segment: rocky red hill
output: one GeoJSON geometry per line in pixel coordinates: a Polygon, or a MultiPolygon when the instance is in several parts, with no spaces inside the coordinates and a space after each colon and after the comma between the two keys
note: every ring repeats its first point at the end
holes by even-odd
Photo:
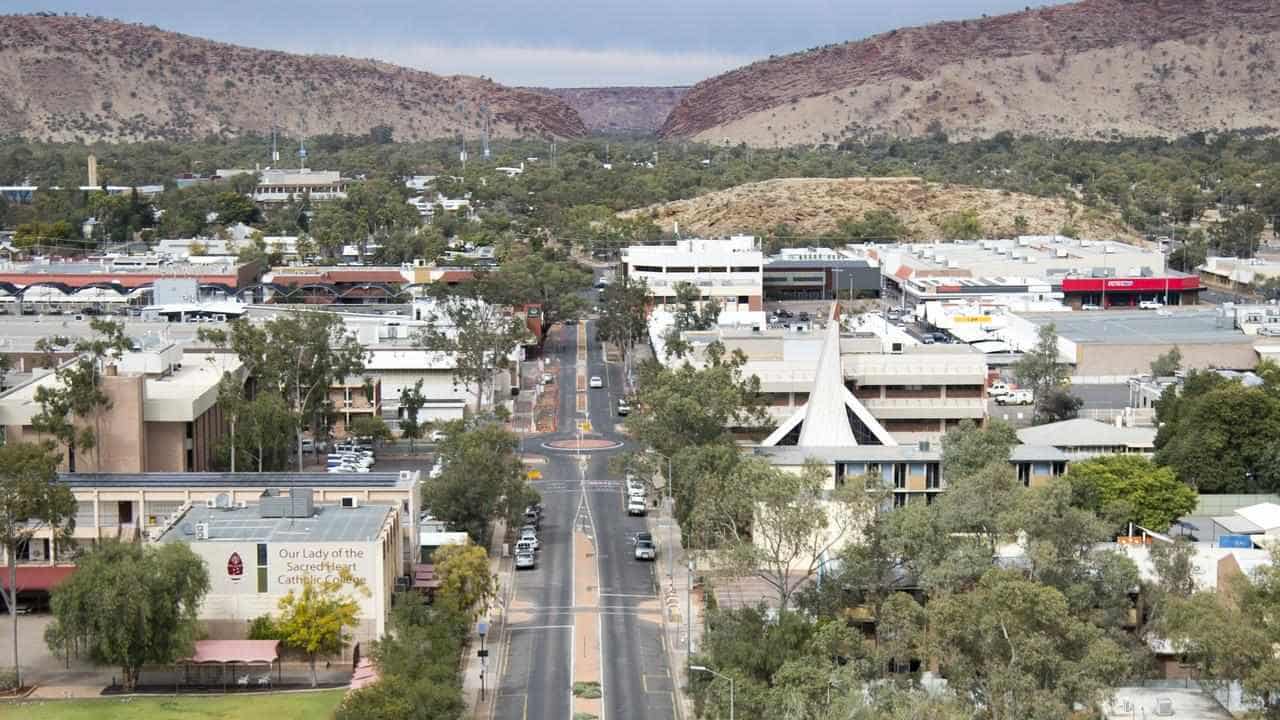
{"type": "Polygon", "coordinates": [[[915,135],[942,130],[955,137],[984,137],[1003,131],[1083,138],[1154,135],[1173,136],[1204,130],[1280,127],[1280,87],[1276,83],[1280,44],[1280,3],[1273,0],[1086,0],[1076,3],[987,18],[910,28],[756,63],[698,83],[684,97],[661,128],[661,135],[767,146],[829,142],[877,133],[915,135]]]}
{"type": "Polygon", "coordinates": [[[223,44],[140,25],[86,17],[13,15],[0,17],[0,134],[55,140],[122,140],[175,139],[267,131],[275,124],[288,134],[363,133],[378,125],[391,126],[395,139],[417,139],[478,133],[487,106],[493,136],[578,136],[588,132],[577,112],[555,96],[506,87],[477,77],[437,75],[374,61],[342,57],[299,55],[223,44]]]}
{"type": "Polygon", "coordinates": [[[597,87],[593,88],[559,88],[542,90],[560,98],[576,111],[591,132],[619,134],[641,133],[652,134],[660,128],[672,110],[687,91],[689,87],[597,87]]]}

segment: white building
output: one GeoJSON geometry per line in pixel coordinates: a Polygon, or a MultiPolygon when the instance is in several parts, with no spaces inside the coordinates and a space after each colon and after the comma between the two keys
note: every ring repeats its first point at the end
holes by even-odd
{"type": "Polygon", "coordinates": [[[628,278],[646,281],[657,306],[674,302],[677,284],[682,282],[694,284],[700,291],[702,300],[718,300],[726,312],[763,311],[763,254],[753,236],[735,236],[727,239],[694,239],[678,240],[674,244],[631,246],[622,251],[623,271],[628,278]]]}
{"type": "Polygon", "coordinates": [[[274,490],[262,494],[257,503],[232,505],[215,499],[206,505],[190,506],[159,531],[157,543],[183,542],[206,563],[211,586],[196,615],[213,639],[236,639],[245,637],[251,620],[264,615],[279,615],[279,601],[291,591],[300,591],[305,579],[336,579],[344,568],[365,585],[367,593],[349,592],[359,605],[356,626],[350,629],[355,642],[368,642],[384,636],[395,579],[403,574],[403,536],[399,525],[400,509],[389,505],[365,505],[355,500],[346,505],[314,505],[310,490],[295,488],[284,494],[274,490]]]}
{"type": "Polygon", "coordinates": [[[252,196],[255,202],[266,203],[284,203],[300,199],[305,196],[316,202],[345,199],[350,181],[342,178],[338,171],[315,171],[305,168],[296,170],[286,169],[269,169],[262,172],[259,182],[252,196]]]}

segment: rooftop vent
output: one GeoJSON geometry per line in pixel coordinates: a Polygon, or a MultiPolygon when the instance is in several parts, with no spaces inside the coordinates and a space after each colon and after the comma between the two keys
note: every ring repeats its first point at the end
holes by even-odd
{"type": "Polygon", "coordinates": [[[287,495],[283,495],[279,489],[267,488],[261,495],[259,501],[259,513],[261,518],[308,518],[314,515],[314,491],[309,488],[292,488],[287,495]]]}

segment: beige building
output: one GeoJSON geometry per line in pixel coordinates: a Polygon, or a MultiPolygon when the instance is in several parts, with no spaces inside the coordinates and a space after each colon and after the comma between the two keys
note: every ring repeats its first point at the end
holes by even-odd
{"type": "Polygon", "coordinates": [[[295,488],[287,494],[263,495],[255,503],[225,507],[191,506],[166,524],[156,541],[162,543],[186,543],[207,565],[211,587],[196,614],[212,639],[244,639],[250,623],[260,615],[279,615],[279,601],[291,591],[300,591],[305,580],[336,580],[344,569],[363,584],[367,592],[346,591],[358,604],[357,623],[351,630],[353,643],[374,641],[385,634],[391,596],[400,573],[404,549],[398,507],[377,504],[315,505],[309,490],[295,488]]]}
{"type": "MultiPolygon", "coordinates": [[[[225,372],[242,373],[242,362],[232,354],[187,352],[174,343],[159,343],[142,350],[128,353],[105,367],[101,386],[110,403],[94,417],[82,421],[92,426],[97,437],[94,449],[64,453],[63,469],[81,472],[186,472],[210,470],[216,444],[226,428],[218,403],[218,385],[225,372]]],[[[32,419],[42,411],[36,397],[38,387],[54,387],[60,382],[54,373],[48,373],[0,394],[0,425],[8,442],[44,440],[32,427],[32,419]]]]}

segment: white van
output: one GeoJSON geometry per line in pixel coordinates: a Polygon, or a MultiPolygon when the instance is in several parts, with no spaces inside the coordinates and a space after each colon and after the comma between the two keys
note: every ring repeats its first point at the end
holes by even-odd
{"type": "Polygon", "coordinates": [[[992,383],[988,391],[989,396],[993,397],[998,397],[1006,394],[1012,391],[1012,388],[1002,380],[997,380],[992,383]]]}

